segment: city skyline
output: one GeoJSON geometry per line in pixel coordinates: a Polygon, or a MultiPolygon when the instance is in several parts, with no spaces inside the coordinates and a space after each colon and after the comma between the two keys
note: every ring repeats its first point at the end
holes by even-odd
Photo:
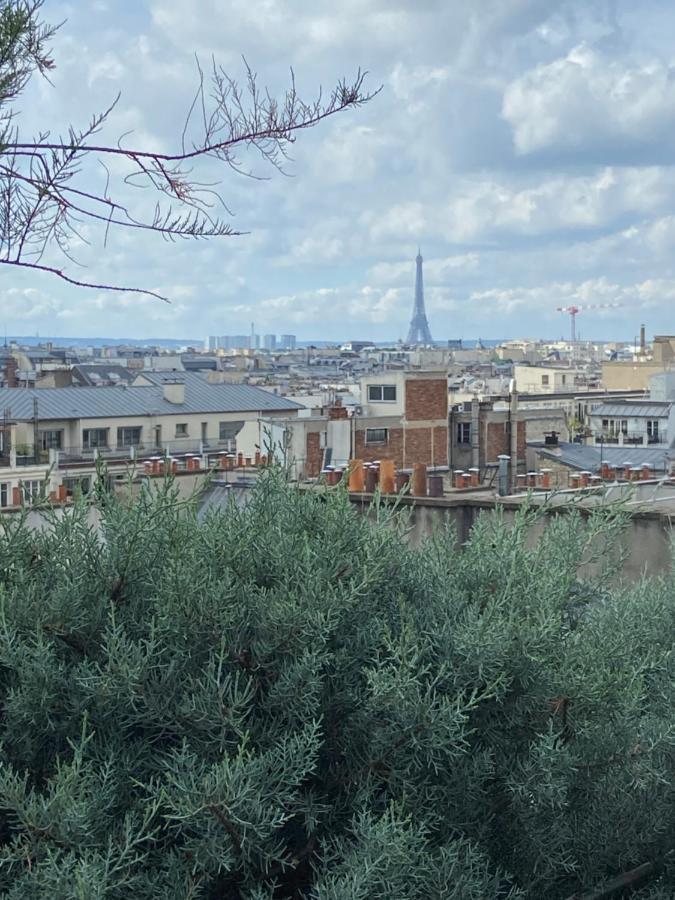
{"type": "Polygon", "coordinates": [[[143,143],[170,147],[196,86],[193,50],[240,76],[242,52],[275,94],[286,87],[291,64],[306,95],[361,66],[370,70],[368,85],[384,89],[374,101],[300,136],[285,178],[247,159],[266,182],[232,176],[224,186],[234,225],[250,235],[169,248],[154,237],[111,234],[105,251],[98,240],[73,248],[82,263],[97,262],[106,275],[168,293],[173,304],[68,288],[47,277],[13,272],[0,283],[1,325],[10,333],[95,334],[104,316],[110,337],[245,332],[251,319],[268,322],[267,330],[295,332],[302,341],[324,333],[392,341],[405,336],[410,318],[416,246],[424,245],[427,312],[436,337],[512,338],[521,334],[561,336],[568,326],[555,307],[616,302],[623,306],[579,321],[582,337],[628,339],[645,320],[651,333],[671,332],[669,308],[675,298],[675,273],[671,264],[675,233],[675,169],[672,164],[675,100],[670,59],[671,15],[659,4],[649,1],[637,11],[627,3],[505,1],[484,6],[479,16],[461,2],[415,7],[374,1],[323,13],[298,0],[288,20],[277,1],[237,6],[226,21],[212,0],[188,13],[176,0],[152,0],[122,7],[99,0],[86,8],[49,0],[46,16],[69,24],[55,37],[53,87],[35,78],[22,105],[21,126],[28,131],[80,122],[122,90],[122,98],[105,135],[114,139],[130,128],[143,143]]]}

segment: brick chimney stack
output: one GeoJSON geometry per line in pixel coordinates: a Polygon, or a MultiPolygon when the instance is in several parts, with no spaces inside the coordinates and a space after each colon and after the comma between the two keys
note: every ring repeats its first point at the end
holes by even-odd
{"type": "Polygon", "coordinates": [[[6,375],[6,387],[14,388],[18,386],[18,376],[17,378],[18,364],[16,358],[12,356],[8,358],[5,369],[6,375]]]}
{"type": "Polygon", "coordinates": [[[348,418],[348,409],[342,405],[341,399],[337,398],[332,406],[328,410],[328,420],[343,420],[348,418]]]}

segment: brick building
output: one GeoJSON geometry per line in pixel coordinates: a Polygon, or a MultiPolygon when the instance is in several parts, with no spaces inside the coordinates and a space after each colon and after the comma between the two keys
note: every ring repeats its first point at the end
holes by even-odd
{"type": "Polygon", "coordinates": [[[508,406],[496,407],[493,400],[480,401],[476,400],[451,409],[449,416],[449,464],[452,469],[467,469],[473,466],[478,467],[482,472],[488,467],[497,465],[499,454],[505,454],[513,457],[512,428],[516,429],[516,459],[513,471],[524,471],[530,467],[532,454],[528,454],[528,442],[542,441],[554,431],[563,440],[570,439],[566,412],[559,408],[540,408],[536,409],[508,406]]]}
{"type": "Polygon", "coordinates": [[[345,466],[353,457],[369,461],[392,459],[398,468],[408,469],[416,462],[423,462],[430,466],[445,467],[448,463],[448,400],[447,377],[445,371],[408,371],[369,376],[361,380],[361,403],[353,412],[339,405],[328,408],[319,416],[302,416],[293,420],[262,423],[275,446],[286,446],[286,457],[294,468],[297,477],[315,478],[326,465],[345,466]]]}

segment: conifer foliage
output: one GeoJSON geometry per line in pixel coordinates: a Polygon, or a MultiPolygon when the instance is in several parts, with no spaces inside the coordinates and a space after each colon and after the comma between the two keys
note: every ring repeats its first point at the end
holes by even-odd
{"type": "Polygon", "coordinates": [[[196,501],[181,501],[170,481],[127,502],[100,492],[94,509],[82,501],[63,516],[45,511],[47,527],[36,531],[22,515],[0,520],[0,894],[10,900],[147,898],[361,900],[490,900],[616,896],[630,882],[648,900],[673,896],[673,770],[675,766],[675,605],[672,579],[645,581],[629,589],[612,587],[612,546],[623,525],[616,513],[599,513],[586,522],[573,513],[552,518],[535,547],[528,539],[535,513],[525,511],[508,528],[499,516],[484,516],[461,551],[448,531],[413,549],[405,539],[405,519],[377,504],[367,517],[356,512],[344,491],[304,492],[286,486],[281,470],[263,476],[248,503],[198,515],[196,501]],[[595,555],[594,578],[579,578],[579,562],[595,555]]]}

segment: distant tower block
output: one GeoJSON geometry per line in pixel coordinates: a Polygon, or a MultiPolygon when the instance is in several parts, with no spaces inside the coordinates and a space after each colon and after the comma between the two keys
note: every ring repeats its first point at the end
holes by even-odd
{"type": "Polygon", "coordinates": [[[422,267],[423,265],[423,259],[418,249],[416,261],[415,295],[412,316],[408,333],[406,343],[410,345],[419,344],[432,344],[433,340],[431,334],[425,311],[422,267]]]}

